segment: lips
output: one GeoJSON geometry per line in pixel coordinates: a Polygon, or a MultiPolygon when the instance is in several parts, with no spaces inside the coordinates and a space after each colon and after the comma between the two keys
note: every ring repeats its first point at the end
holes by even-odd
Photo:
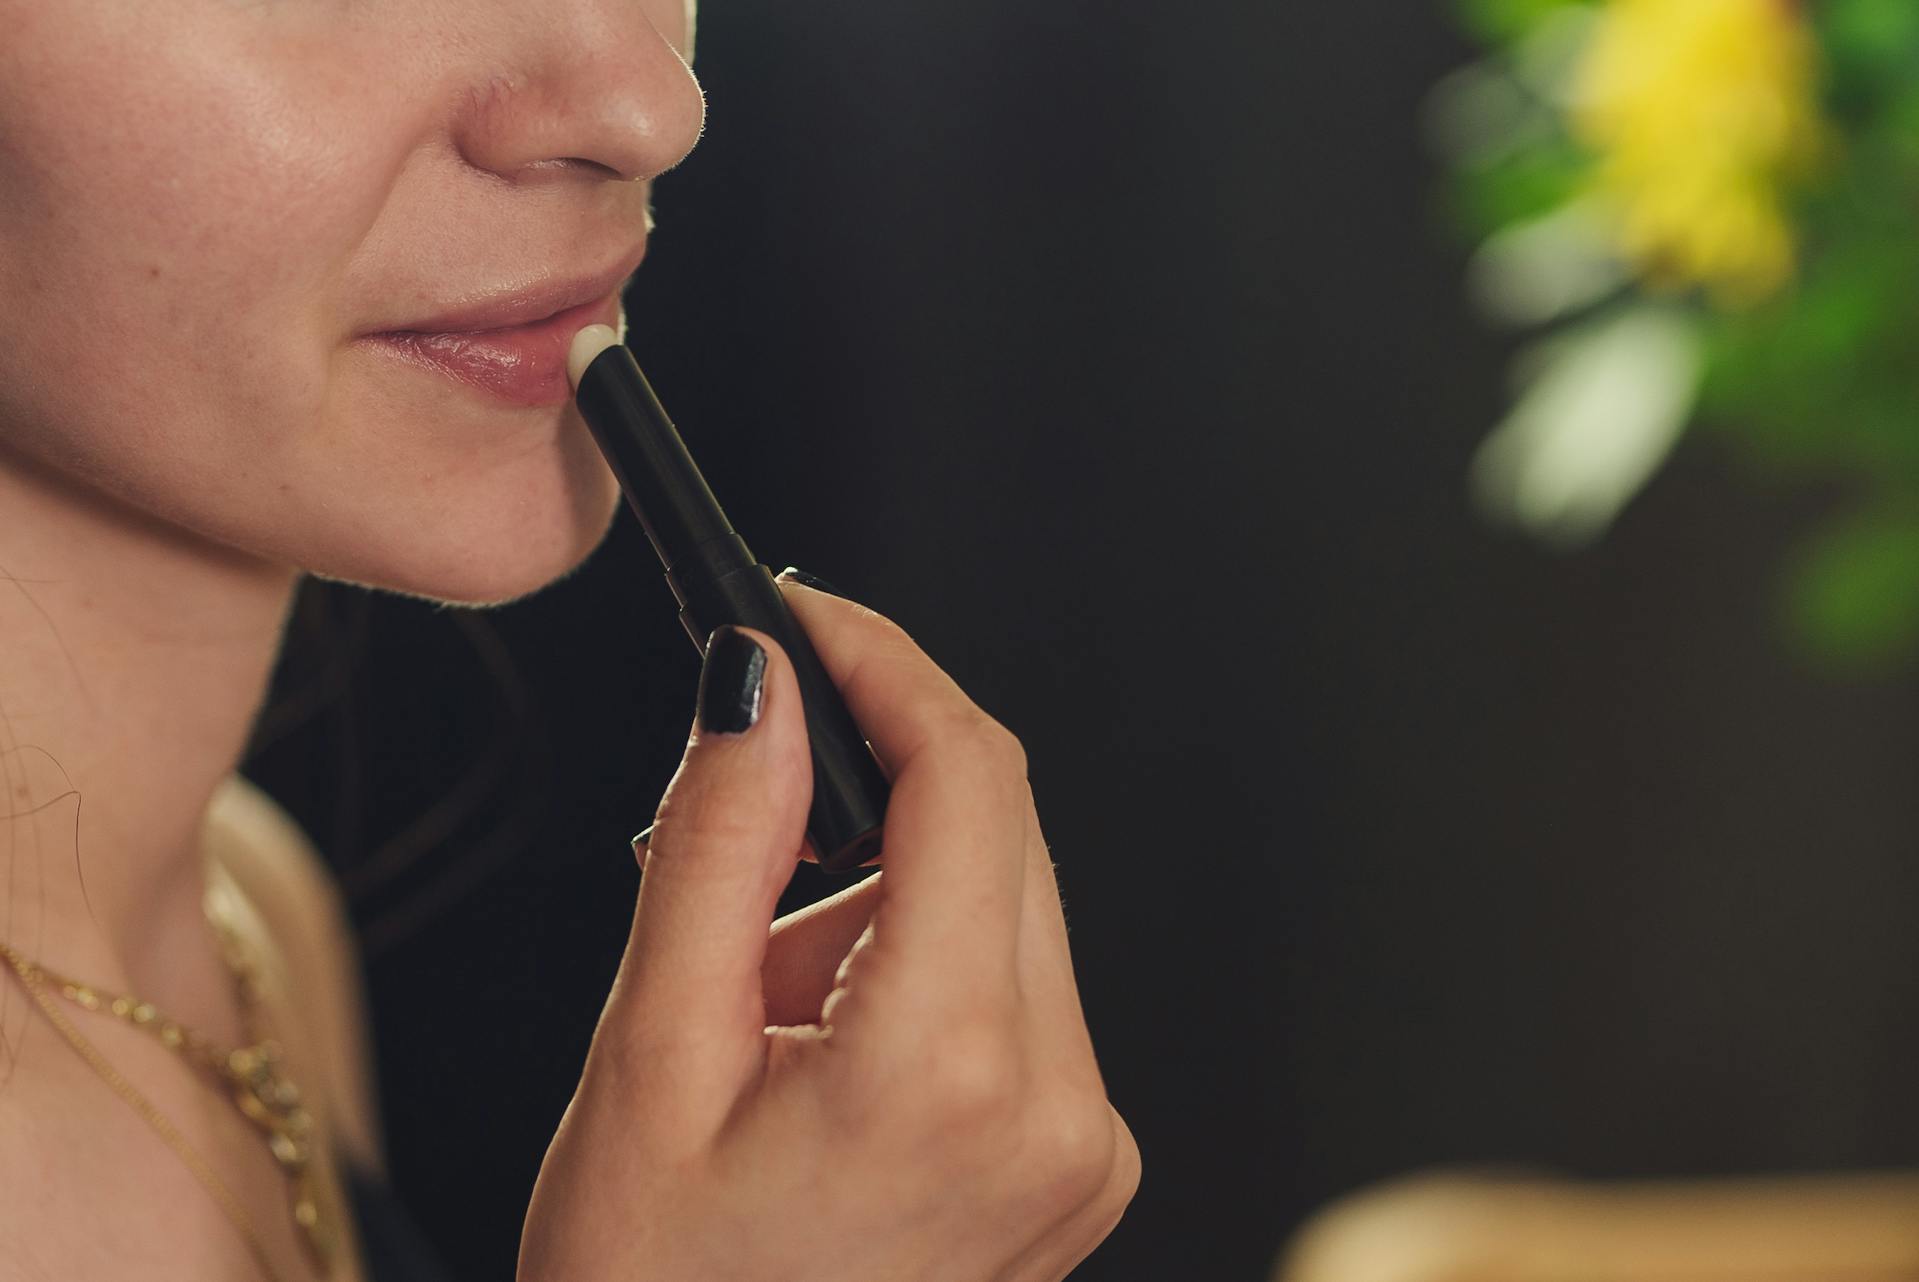
{"type": "Polygon", "coordinates": [[[364,334],[356,341],[416,367],[448,377],[514,406],[555,407],[571,400],[566,359],[573,335],[586,326],[597,323],[619,326],[621,288],[637,268],[645,250],[643,245],[631,248],[618,263],[594,276],[506,291],[487,290],[429,318],[408,321],[364,334]]]}
{"type": "Polygon", "coordinates": [[[391,331],[367,335],[364,341],[408,363],[442,374],[514,405],[537,408],[565,404],[572,398],[566,360],[573,335],[586,326],[597,323],[618,326],[620,295],[616,292],[528,323],[492,329],[445,332],[391,331]]]}

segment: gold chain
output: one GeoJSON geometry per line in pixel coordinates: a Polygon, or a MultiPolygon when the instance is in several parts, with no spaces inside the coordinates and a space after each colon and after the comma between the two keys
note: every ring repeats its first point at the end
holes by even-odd
{"type": "Polygon", "coordinates": [[[85,1062],[171,1146],[198,1180],[214,1198],[242,1236],[268,1282],[280,1282],[281,1276],[274,1266],[251,1219],[219,1176],[173,1125],[86,1040],[59,1011],[45,991],[41,968],[0,940],[0,953],[20,976],[37,1005],[85,1062]]]}
{"type": "Polygon", "coordinates": [[[249,1214],[207,1161],[137,1088],[127,1081],[61,1013],[45,989],[48,982],[58,986],[62,995],[84,1008],[111,1013],[154,1034],[165,1045],[219,1078],[243,1114],[266,1134],[270,1150],[292,1182],[293,1216],[310,1259],[329,1276],[337,1242],[336,1229],[320,1211],[320,1187],[312,1166],[312,1119],[301,1103],[298,1089],[279,1068],[283,1051],[268,1029],[256,971],[241,951],[236,931],[214,911],[210,895],[206,914],[219,933],[223,958],[235,977],[244,1026],[254,1044],[227,1051],[139,999],[77,982],[25,957],[0,939],[0,953],[21,979],[35,1003],[84,1061],[162,1137],[220,1206],[247,1245],[268,1282],[282,1281],[249,1214]]]}

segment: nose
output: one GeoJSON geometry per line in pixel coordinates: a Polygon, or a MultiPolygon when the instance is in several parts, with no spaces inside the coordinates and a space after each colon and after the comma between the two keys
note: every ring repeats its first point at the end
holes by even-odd
{"type": "Polygon", "coordinates": [[[585,165],[629,181],[652,178],[679,163],[697,142],[704,124],[704,98],[693,73],[655,19],[684,43],[687,34],[682,0],[552,0],[533,7],[511,0],[503,9],[519,11],[495,33],[501,40],[477,39],[469,46],[477,55],[472,82],[454,130],[454,140],[467,163],[516,181],[527,181],[547,170],[585,165]]]}

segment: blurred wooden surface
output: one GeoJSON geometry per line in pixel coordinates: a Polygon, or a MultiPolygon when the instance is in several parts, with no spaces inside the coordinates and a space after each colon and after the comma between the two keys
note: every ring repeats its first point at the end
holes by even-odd
{"type": "Polygon", "coordinates": [[[1331,1204],[1301,1227],[1276,1266],[1271,1282],[1912,1282],[1919,1277],[1919,1173],[1677,1181],[1591,1182],[1440,1171],[1376,1186],[1331,1204]]]}

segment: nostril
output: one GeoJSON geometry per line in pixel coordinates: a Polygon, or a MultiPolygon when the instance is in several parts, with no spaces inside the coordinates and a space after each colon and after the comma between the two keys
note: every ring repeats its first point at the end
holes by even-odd
{"type": "Polygon", "coordinates": [[[625,177],[612,167],[602,162],[580,157],[567,157],[558,163],[585,168],[615,179],[620,179],[625,177]]]}
{"type": "Polygon", "coordinates": [[[609,170],[608,166],[600,162],[581,157],[571,156],[562,157],[545,157],[527,162],[520,167],[524,169],[541,169],[563,167],[584,167],[597,170],[609,170]]]}
{"type": "Polygon", "coordinates": [[[677,165],[696,143],[704,124],[704,97],[694,75],[668,37],[630,5],[629,26],[616,31],[560,22],[541,28],[538,44],[525,48],[476,50],[483,62],[465,69],[468,85],[463,111],[450,125],[454,149],[472,167],[506,179],[585,178],[622,181],[649,179],[677,165]]]}

